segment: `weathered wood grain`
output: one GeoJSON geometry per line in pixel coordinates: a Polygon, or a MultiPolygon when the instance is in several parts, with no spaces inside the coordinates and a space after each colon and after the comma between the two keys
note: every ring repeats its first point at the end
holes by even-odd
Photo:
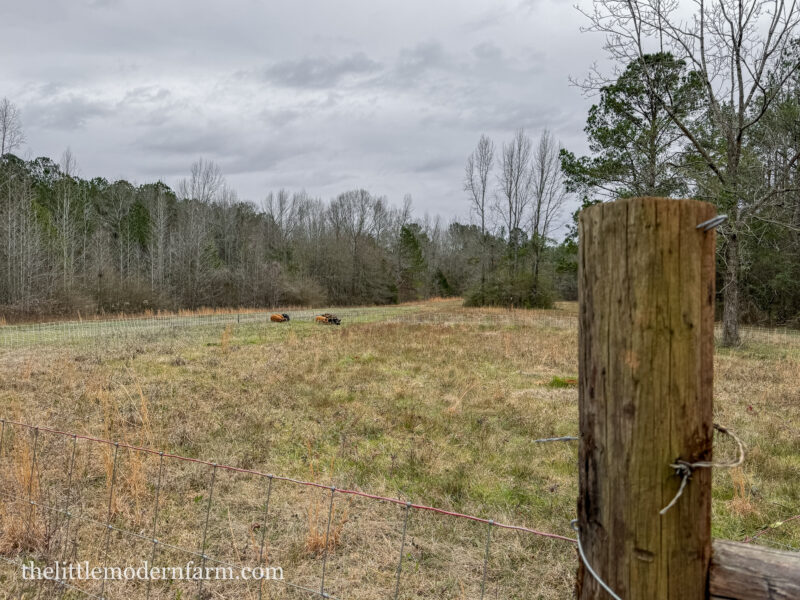
{"type": "Polygon", "coordinates": [[[800,600],[800,554],[787,552],[724,540],[714,540],[709,576],[710,598],[714,600],[800,600]]]}
{"type": "MultiPolygon", "coordinates": [[[[579,349],[579,386],[580,430],[578,515],[581,537],[589,562],[610,587],[625,600],[698,600],[706,598],[708,569],[711,553],[710,522],[710,469],[697,469],[679,502],[664,517],[658,513],[677,492],[680,481],[669,464],[680,458],[690,461],[711,460],[712,443],[713,327],[715,233],[695,229],[697,224],[715,215],[712,205],[698,201],[640,197],[597,205],[583,211],[580,218],[579,283],[580,316],[579,349]]],[[[577,597],[582,600],[609,597],[582,567],[577,577],[577,597]]]]}

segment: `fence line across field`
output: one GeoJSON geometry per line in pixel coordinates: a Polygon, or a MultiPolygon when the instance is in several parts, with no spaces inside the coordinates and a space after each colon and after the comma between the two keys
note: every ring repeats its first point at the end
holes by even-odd
{"type": "MultiPolygon", "coordinates": [[[[0,504],[28,507],[28,534],[33,535],[33,517],[35,509],[59,515],[66,527],[61,553],[62,559],[70,542],[70,524],[76,520],[96,527],[105,532],[103,556],[108,557],[112,532],[152,545],[151,561],[155,559],[157,548],[173,550],[191,556],[200,561],[240,570],[247,565],[228,562],[211,555],[207,545],[207,536],[217,473],[223,471],[252,475],[266,482],[259,556],[259,566],[263,558],[273,484],[278,482],[329,491],[329,500],[319,589],[315,589],[281,580],[281,583],[299,591],[324,598],[336,598],[325,588],[325,573],[330,544],[329,540],[335,495],[357,497],[398,506],[404,510],[401,541],[392,598],[398,599],[409,518],[412,511],[479,523],[486,525],[485,551],[483,557],[480,598],[484,598],[493,530],[509,530],[573,544],[576,539],[522,526],[498,522],[494,520],[352,489],[341,489],[334,486],[232,466],[109,440],[6,419],[0,419],[0,461],[9,454],[7,439],[11,429],[15,428],[29,433],[32,456],[27,475],[27,489],[22,496],[0,489],[0,504]],[[198,464],[210,469],[208,496],[204,512],[203,541],[199,549],[195,550],[158,540],[159,502],[165,463],[169,460],[198,464]],[[152,528],[149,535],[120,527],[115,524],[112,508],[118,476],[118,456],[121,448],[158,457],[158,477],[155,487],[152,528]],[[113,467],[110,474],[106,516],[104,520],[85,515],[88,508],[75,506],[74,471],[78,441],[113,448],[113,467]],[[40,475],[41,456],[38,452],[43,434],[52,435],[70,442],[63,458],[67,464],[66,493],[63,504],[42,502],[34,496],[34,478],[40,475]]],[[[59,581],[38,580],[39,592],[44,586],[51,585],[81,593],[86,597],[108,599],[104,592],[104,580],[99,595],[63,580],[59,581]]],[[[25,562],[0,555],[0,559],[21,568],[25,562]]],[[[148,580],[146,597],[150,598],[150,581],[148,580]]],[[[264,583],[259,583],[259,598],[264,583]]]]}
{"type": "MultiPolygon", "coordinates": [[[[142,317],[126,317],[106,319],[89,319],[77,321],[68,321],[0,326],[0,347],[19,347],[40,344],[70,342],[110,336],[137,335],[208,326],[269,323],[271,315],[277,312],[286,312],[286,308],[266,311],[250,311],[238,313],[223,313],[204,315],[173,315],[142,317]]],[[[315,316],[323,312],[336,312],[349,320],[359,322],[366,316],[381,317],[381,312],[374,309],[329,309],[291,311],[292,319],[298,321],[313,321],[315,316]]],[[[397,314],[402,308],[395,308],[390,314],[397,314]]]]}
{"type": "MultiPolygon", "coordinates": [[[[393,323],[453,325],[462,323],[487,324],[532,320],[541,325],[557,328],[568,328],[576,326],[575,316],[562,314],[549,315],[542,311],[530,312],[517,310],[475,315],[464,312],[457,313],[420,311],[415,307],[399,306],[394,307],[344,308],[307,309],[290,311],[283,309],[202,315],[174,315],[143,317],[126,317],[101,320],[97,319],[0,326],[0,347],[22,347],[53,343],[67,343],[104,337],[123,337],[211,326],[269,324],[271,314],[289,312],[292,321],[309,322],[322,312],[334,312],[348,323],[361,323],[373,321],[393,323]]],[[[288,326],[281,323],[274,326],[288,326]]]]}
{"type": "MultiPolygon", "coordinates": [[[[493,312],[471,313],[470,309],[454,311],[426,311],[413,306],[309,309],[296,310],[284,309],[222,313],[203,315],[159,315],[147,317],[127,317],[0,326],[0,347],[24,347],[42,344],[68,343],[106,337],[123,337],[215,326],[268,324],[273,313],[289,312],[293,321],[307,322],[314,321],[316,315],[326,312],[334,312],[348,323],[378,322],[416,324],[457,325],[461,324],[486,325],[510,323],[517,324],[534,323],[539,326],[561,329],[577,329],[577,314],[539,310],[512,309],[493,312]]],[[[739,330],[742,342],[800,344],[800,330],[742,325],[739,330]]],[[[718,322],[715,327],[715,340],[720,341],[722,336],[722,325],[718,322]]]]}

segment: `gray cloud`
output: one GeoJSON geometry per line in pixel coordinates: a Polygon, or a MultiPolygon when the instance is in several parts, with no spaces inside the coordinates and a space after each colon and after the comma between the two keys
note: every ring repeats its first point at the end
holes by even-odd
{"type": "Polygon", "coordinates": [[[477,60],[484,63],[497,65],[502,63],[504,57],[502,49],[493,42],[489,41],[484,41],[472,48],[472,53],[477,60]]]}
{"type": "Polygon", "coordinates": [[[463,162],[483,132],[493,137],[498,145],[521,126],[534,135],[547,126],[570,148],[580,152],[586,147],[582,130],[589,102],[568,85],[567,74],[582,75],[597,56],[601,40],[579,34],[580,16],[565,1],[525,0],[499,4],[493,0],[409,0],[389,6],[361,0],[310,0],[306,3],[264,3],[242,0],[218,3],[183,0],[50,0],[9,4],[0,23],[0,56],[15,58],[0,62],[0,94],[21,106],[29,155],[58,157],[69,144],[85,174],[143,182],[160,178],[173,186],[199,155],[218,162],[243,199],[259,200],[270,188],[289,187],[327,198],[348,187],[364,186],[397,202],[410,192],[419,210],[465,218],[468,211],[461,187],[463,162]]]}
{"type": "Polygon", "coordinates": [[[454,157],[434,157],[417,164],[412,170],[417,173],[437,172],[443,169],[461,165],[461,160],[454,157]]]}
{"type": "Polygon", "coordinates": [[[367,57],[362,51],[346,56],[334,59],[323,57],[306,57],[299,60],[292,60],[280,62],[267,67],[262,74],[265,80],[271,83],[288,87],[307,88],[326,88],[338,85],[349,77],[369,74],[380,70],[381,65],[367,57]]]}
{"type": "Polygon", "coordinates": [[[509,6],[497,3],[484,10],[477,15],[464,21],[461,26],[461,29],[466,32],[472,34],[497,27],[502,25],[504,21],[514,12],[509,6]]]}
{"type": "Polygon", "coordinates": [[[42,98],[38,101],[24,106],[24,117],[39,124],[43,127],[65,131],[83,129],[91,119],[105,116],[110,114],[113,107],[102,101],[94,100],[82,95],[74,93],[64,95],[48,98],[42,98]]]}
{"type": "Polygon", "coordinates": [[[151,85],[146,86],[141,86],[131,89],[126,92],[122,102],[130,104],[136,104],[159,103],[169,99],[172,96],[170,90],[162,87],[151,85]]]}
{"type": "Polygon", "coordinates": [[[236,135],[232,132],[228,132],[220,125],[215,126],[212,122],[204,127],[187,124],[165,128],[156,136],[147,135],[138,140],[135,145],[155,154],[172,156],[176,155],[181,156],[193,155],[198,156],[206,156],[211,155],[224,156],[233,151],[236,143],[236,135]]]}
{"type": "Polygon", "coordinates": [[[446,68],[451,61],[440,42],[428,41],[419,44],[411,48],[401,50],[399,56],[397,71],[401,73],[417,74],[423,72],[436,68],[446,68]]]}

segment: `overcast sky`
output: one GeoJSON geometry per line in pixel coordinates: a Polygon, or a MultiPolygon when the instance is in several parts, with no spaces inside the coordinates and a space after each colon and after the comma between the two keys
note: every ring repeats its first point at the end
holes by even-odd
{"type": "Polygon", "coordinates": [[[583,76],[601,53],[598,36],[579,33],[583,20],[569,1],[552,0],[312,0],[292,2],[257,0],[196,1],[188,0],[39,0],[5,3],[0,28],[0,93],[20,107],[27,141],[21,155],[57,158],[70,146],[83,174],[143,183],[159,179],[174,186],[199,156],[216,161],[241,198],[257,202],[269,191],[284,187],[327,199],[344,190],[362,186],[399,204],[406,193],[413,195],[415,212],[466,218],[469,210],[462,187],[463,164],[482,132],[491,136],[498,145],[521,126],[535,136],[546,126],[570,149],[585,150],[583,127],[590,102],[568,83],[568,75],[583,76]]]}

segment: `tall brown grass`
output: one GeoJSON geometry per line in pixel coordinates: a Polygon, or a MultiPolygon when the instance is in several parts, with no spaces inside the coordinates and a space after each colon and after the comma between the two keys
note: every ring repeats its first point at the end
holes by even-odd
{"type": "Polygon", "coordinates": [[[220,345],[222,352],[227,354],[229,351],[229,345],[233,330],[233,323],[226,326],[221,335],[220,345]]]}
{"type": "Polygon", "coordinates": [[[730,469],[730,473],[734,494],[729,504],[732,512],[740,516],[745,516],[753,513],[755,509],[751,500],[750,493],[747,488],[747,479],[743,469],[740,467],[730,469]]]}
{"type": "MultiPolygon", "coordinates": [[[[135,450],[121,449],[106,444],[103,452],[106,492],[110,498],[111,516],[123,515],[128,521],[142,526],[148,520],[143,509],[149,492],[147,483],[148,477],[144,453],[135,450]],[[120,468],[123,460],[126,468],[120,468]]],[[[120,407],[103,385],[96,391],[102,407],[103,417],[103,435],[106,440],[122,439],[126,444],[148,447],[155,447],[148,401],[137,379],[129,369],[137,394],[135,400],[128,392],[127,388],[121,386],[131,401],[138,404],[137,411],[141,425],[137,432],[131,433],[128,427],[118,427],[117,422],[122,420],[120,416],[120,407]]]]}
{"type": "Polygon", "coordinates": [[[21,501],[29,498],[32,502],[41,503],[41,492],[38,474],[38,460],[34,458],[33,442],[22,442],[17,451],[10,454],[11,463],[8,470],[8,476],[2,484],[4,496],[19,499],[15,501],[0,501],[0,522],[4,525],[0,531],[0,555],[14,555],[21,552],[41,552],[47,547],[51,532],[50,524],[46,520],[46,516],[36,505],[21,501]]]}
{"type": "MultiPolygon", "coordinates": [[[[316,489],[312,491],[307,511],[307,526],[305,546],[306,555],[317,555],[326,550],[331,553],[339,546],[343,529],[348,520],[349,512],[346,506],[337,522],[335,497],[332,507],[330,503],[330,499],[326,494],[324,498],[316,489]]],[[[316,477],[313,460],[310,460],[310,481],[316,481],[316,477]]],[[[334,459],[331,459],[330,472],[333,473],[334,467],[334,459]]],[[[309,457],[311,454],[310,442],[308,445],[309,457]]]]}

